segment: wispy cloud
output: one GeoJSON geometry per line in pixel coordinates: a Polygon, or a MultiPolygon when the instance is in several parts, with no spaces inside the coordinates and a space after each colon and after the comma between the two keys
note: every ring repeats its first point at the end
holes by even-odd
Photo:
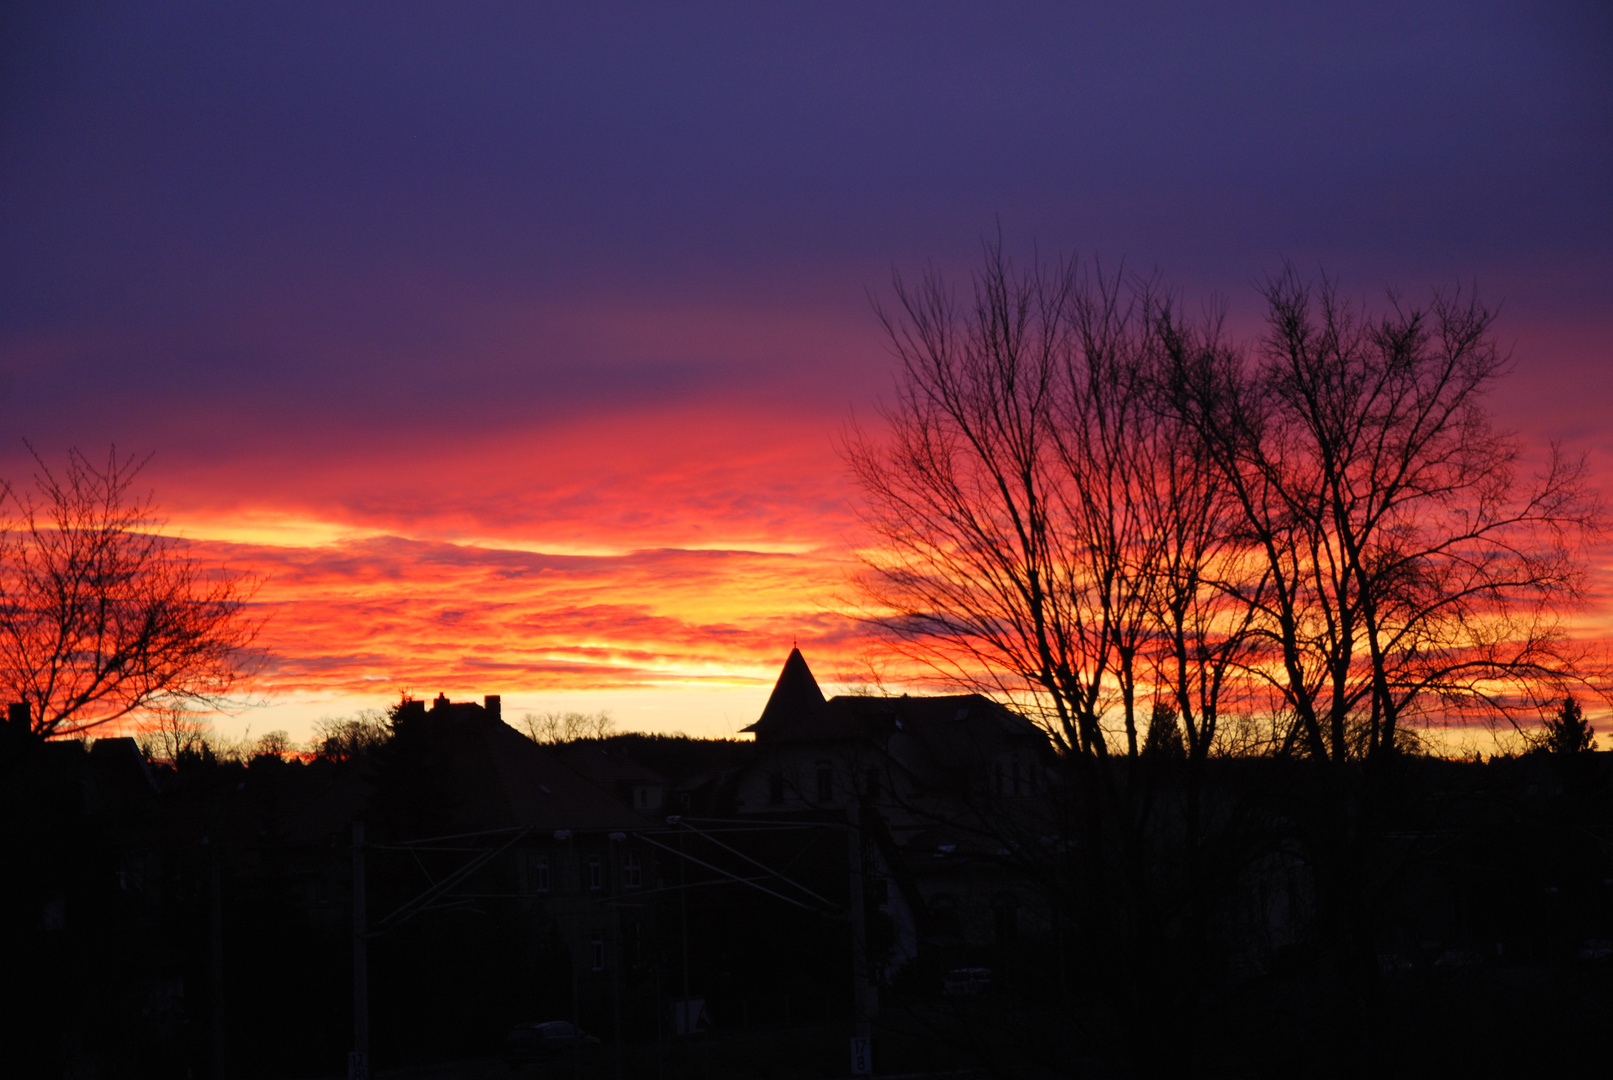
{"type": "Polygon", "coordinates": [[[458,685],[563,691],[770,682],[792,638],[807,644],[826,668],[854,657],[862,638],[855,624],[832,610],[844,578],[842,561],[833,553],[786,554],[743,551],[662,549],[607,555],[556,554],[385,537],[314,546],[296,546],[197,541],[192,548],[200,559],[253,570],[264,578],[253,612],[265,620],[261,643],[265,658],[258,684],[262,693],[368,692],[458,685]]]}

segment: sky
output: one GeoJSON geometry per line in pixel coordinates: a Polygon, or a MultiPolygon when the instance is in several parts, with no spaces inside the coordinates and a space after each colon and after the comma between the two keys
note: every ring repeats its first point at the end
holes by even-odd
{"type": "MultiPolygon", "coordinates": [[[[255,571],[263,657],[250,704],[218,723],[233,735],[283,729],[305,739],[314,720],[415,696],[503,694],[506,713],[608,709],[621,727],[724,736],[754,720],[793,641],[832,690],[879,666],[858,626],[841,616],[857,534],[856,495],[836,446],[850,422],[871,419],[893,386],[893,363],[872,310],[896,272],[965,275],[998,229],[1011,252],[1071,253],[1162,275],[1188,297],[1224,299],[1236,328],[1257,316],[1253,285],[1288,259],[1366,295],[1466,284],[1502,308],[1499,331],[1516,364],[1493,408],[1526,441],[1588,454],[1602,488],[1613,492],[1613,8],[1603,4],[996,4],[238,4],[8,5],[0,21],[0,477],[28,477],[28,443],[53,462],[71,447],[149,456],[142,480],[202,558],[255,571]]],[[[1578,617],[1585,634],[1613,633],[1606,556],[1597,553],[1596,601],[1578,617]]]]}

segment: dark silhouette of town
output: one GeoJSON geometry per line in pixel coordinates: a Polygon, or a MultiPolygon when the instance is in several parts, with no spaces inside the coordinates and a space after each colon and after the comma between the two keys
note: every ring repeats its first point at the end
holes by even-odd
{"type": "MultiPolygon", "coordinates": [[[[1209,881],[1187,881],[1178,907],[1135,913],[1136,935],[1096,935],[1073,896],[1107,887],[1068,810],[1076,783],[1038,726],[982,695],[825,698],[800,651],[792,650],[749,741],[626,734],[543,746],[505,721],[497,695],[475,702],[403,700],[369,733],[327,740],[317,754],[221,760],[203,743],[154,763],[132,738],[42,742],[14,707],[4,747],[7,1060],[36,1062],[27,1075],[162,1077],[331,1077],[361,1072],[415,1076],[820,1077],[873,1074],[1024,1075],[1333,1075],[1539,1074],[1600,1059],[1613,986],[1613,907],[1608,755],[1577,745],[1473,762],[1405,755],[1381,812],[1376,861],[1360,868],[1375,930],[1370,1007],[1361,1013],[1337,992],[1304,846],[1291,828],[1308,782],[1305,761],[1224,757],[1210,767],[1211,811],[1244,822],[1209,881]],[[1152,965],[1199,989],[1137,1003],[1126,973],[1152,965]],[[1126,1020],[1140,1012],[1156,1048],[1126,1020]]],[[[1166,833],[1177,748],[1166,725],[1129,769],[1152,770],[1166,833]]]]}

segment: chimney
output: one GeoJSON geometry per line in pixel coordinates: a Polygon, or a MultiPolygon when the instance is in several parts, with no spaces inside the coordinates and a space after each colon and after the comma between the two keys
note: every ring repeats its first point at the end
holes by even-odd
{"type": "Polygon", "coordinates": [[[27,702],[14,702],[9,704],[8,711],[8,719],[12,728],[23,733],[31,733],[31,705],[27,702]]]}
{"type": "Polygon", "coordinates": [[[486,695],[484,698],[484,708],[487,714],[494,720],[501,720],[501,695],[486,695]]]}

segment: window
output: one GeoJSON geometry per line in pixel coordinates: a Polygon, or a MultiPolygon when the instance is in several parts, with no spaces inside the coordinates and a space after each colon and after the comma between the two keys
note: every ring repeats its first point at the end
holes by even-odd
{"type": "Polygon", "coordinates": [[[1017,937],[1018,927],[1018,907],[1017,898],[1011,894],[1000,894],[992,900],[996,943],[1001,946],[1009,944],[1017,937]]]}
{"type": "Polygon", "coordinates": [[[594,854],[587,857],[587,867],[588,889],[593,890],[601,890],[604,886],[604,877],[603,862],[601,856],[594,854]]]}
{"type": "Polygon", "coordinates": [[[938,893],[930,901],[929,906],[935,934],[942,937],[957,938],[962,937],[962,924],[955,899],[948,894],[938,893]]]}
{"type": "Polygon", "coordinates": [[[602,932],[594,932],[591,936],[592,970],[599,972],[605,970],[605,940],[602,932]]]}
{"type": "Polygon", "coordinates": [[[784,800],[784,794],[785,788],[783,771],[774,771],[768,776],[769,788],[768,800],[770,804],[781,804],[784,800]]]}
{"type": "Polygon", "coordinates": [[[879,911],[889,915],[893,894],[892,883],[887,879],[875,875],[866,881],[870,896],[876,900],[879,911]]]}
{"type": "Polygon", "coordinates": [[[623,870],[623,885],[627,888],[639,888],[642,884],[642,868],[640,856],[637,852],[629,852],[625,854],[623,870]]]}
{"type": "Polygon", "coordinates": [[[817,799],[821,802],[827,802],[833,800],[833,768],[829,762],[819,762],[817,768],[817,799]]]}
{"type": "Polygon", "coordinates": [[[1022,770],[1018,755],[1009,755],[1006,761],[1000,759],[994,764],[993,785],[995,794],[1002,796],[1008,795],[1019,796],[1028,792],[1028,774],[1022,770]]]}
{"type": "Polygon", "coordinates": [[[545,893],[549,892],[551,887],[550,864],[550,857],[546,854],[538,854],[533,858],[532,867],[532,883],[534,892],[545,893]]]}

